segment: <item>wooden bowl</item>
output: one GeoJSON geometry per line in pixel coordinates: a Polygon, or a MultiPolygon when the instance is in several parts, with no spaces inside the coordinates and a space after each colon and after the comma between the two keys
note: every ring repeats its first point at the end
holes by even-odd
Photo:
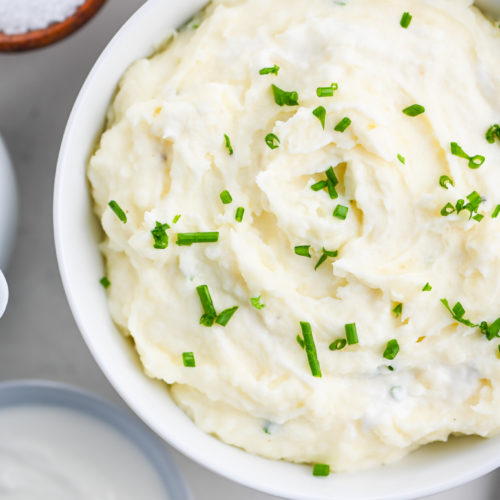
{"type": "Polygon", "coordinates": [[[8,35],[0,31],[0,51],[6,52],[21,51],[34,49],[49,45],[71,34],[92,18],[107,0],[87,0],[79,7],[78,7],[74,14],[62,21],[50,25],[46,28],[18,34],[8,35]]]}

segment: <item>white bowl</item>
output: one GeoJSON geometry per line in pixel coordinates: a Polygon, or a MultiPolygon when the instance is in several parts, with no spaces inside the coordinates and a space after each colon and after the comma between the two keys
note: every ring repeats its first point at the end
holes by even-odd
{"type": "Polygon", "coordinates": [[[483,475],[500,465],[500,436],[493,439],[466,438],[424,447],[398,463],[353,474],[333,474],[326,478],[313,478],[310,467],[264,459],[225,444],[201,431],[173,402],[164,384],[147,378],[142,371],[135,353],[113,324],[108,311],[105,293],[98,281],[103,274],[103,264],[98,245],[101,235],[98,224],[93,214],[86,179],[86,165],[103,125],[104,117],[117,83],[127,67],[136,59],[150,54],[172,29],[184,23],[205,4],[205,0],[149,0],[120,30],[99,58],[82,88],[69,119],[62,144],[58,163],[54,199],[54,218],[56,246],[60,270],[69,303],[86,343],[103,371],[120,395],[143,420],[166,441],[197,462],[237,482],[268,493],[292,499],[313,500],[330,500],[337,497],[346,500],[411,499],[442,491],[483,475]]]}

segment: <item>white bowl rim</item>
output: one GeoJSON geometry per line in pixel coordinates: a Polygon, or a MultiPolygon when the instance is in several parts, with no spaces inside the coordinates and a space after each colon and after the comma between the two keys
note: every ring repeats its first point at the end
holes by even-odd
{"type": "MultiPolygon", "coordinates": [[[[426,452],[418,452],[396,464],[351,474],[336,474],[324,479],[312,478],[309,467],[269,460],[239,450],[203,433],[185,416],[174,415],[176,423],[180,428],[166,426],[139,402],[117,373],[108,365],[109,357],[100,341],[89,328],[87,318],[89,311],[80,302],[81,294],[71,277],[74,267],[71,263],[72,255],[76,249],[71,245],[71,235],[63,211],[68,204],[68,189],[80,185],[68,176],[74,165],[70,152],[79,139],[75,131],[81,116],[85,116],[85,104],[90,98],[103,67],[112,57],[120,55],[120,47],[131,32],[146,19],[154,21],[154,15],[172,8],[176,11],[189,11],[192,16],[207,0],[177,0],[169,2],[162,0],[148,0],[119,30],[100,55],[84,83],[70,114],[62,142],[57,166],[54,193],[54,230],[57,258],[64,289],[75,320],[89,349],[103,372],[122,398],[145,423],[166,441],[190,458],[211,470],[244,485],[270,494],[297,500],[328,500],[334,498],[349,500],[403,500],[427,496],[459,485],[492,471],[500,465],[500,436],[481,442],[486,444],[474,445],[481,460],[470,460],[475,456],[470,452],[461,454],[458,462],[451,461],[450,452],[445,452],[447,470],[452,471],[444,477],[439,474],[441,462],[435,461],[436,472],[428,465],[425,469],[426,452]],[[406,466],[408,462],[419,464],[422,469],[418,480],[411,481],[406,466]],[[396,484],[382,488],[380,476],[396,484]],[[358,486],[364,482],[367,486],[358,486]]],[[[432,454],[441,453],[437,444],[432,454]]],[[[129,63],[138,58],[130,54],[129,63]]]]}

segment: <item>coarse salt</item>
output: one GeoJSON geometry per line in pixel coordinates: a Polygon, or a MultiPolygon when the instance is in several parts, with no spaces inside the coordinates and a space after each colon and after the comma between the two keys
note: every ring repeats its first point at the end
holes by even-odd
{"type": "Polygon", "coordinates": [[[85,0],[0,0],[0,31],[8,35],[24,33],[34,30],[45,28],[54,23],[60,22],[72,15],[85,0]]]}

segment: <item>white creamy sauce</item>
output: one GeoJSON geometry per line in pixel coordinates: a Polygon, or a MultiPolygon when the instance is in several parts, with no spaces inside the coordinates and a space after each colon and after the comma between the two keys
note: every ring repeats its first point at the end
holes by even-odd
{"type": "Polygon", "coordinates": [[[169,499],[158,473],[142,453],[124,436],[108,425],[92,417],[65,408],[31,405],[0,408],[0,499],[6,500],[135,500],[142,498],[165,500],[169,499]]]}
{"type": "Polygon", "coordinates": [[[500,141],[490,144],[484,139],[487,128],[500,120],[500,30],[466,0],[350,0],[344,5],[328,0],[218,0],[210,4],[198,28],[181,30],[164,51],[134,64],[125,74],[109,112],[107,128],[89,165],[89,175],[96,208],[106,235],[102,248],[107,264],[109,304],[114,320],[126,334],[132,335],[146,374],[167,382],[176,401],[200,427],[227,442],[263,456],[299,462],[327,462],[335,470],[353,470],[394,461],[423,444],[456,434],[492,435],[500,431],[500,360],[497,356],[498,337],[489,342],[479,330],[456,322],[439,299],[463,303],[468,320],[493,322],[500,314],[500,218],[490,217],[500,198],[500,141]],[[238,309],[226,327],[199,325],[202,310],[196,287],[207,284],[217,312],[236,305],[238,309]],[[306,354],[296,341],[300,321],[310,322],[323,377],[313,377],[306,354]],[[475,191],[485,199],[479,206],[482,221],[470,220],[467,211],[442,217],[440,210],[475,191]],[[219,231],[219,242],[176,246],[177,232],[219,231]],[[332,352],[328,346],[343,335],[346,323],[356,323],[360,343],[332,352]],[[313,191],[311,185],[323,179],[330,165],[339,179],[337,200],[325,190],[313,191]],[[151,231],[157,222],[170,224],[168,248],[155,250],[151,231]],[[299,106],[277,106],[270,85],[298,93],[299,106]],[[450,142],[458,143],[468,155],[483,155],[487,159],[479,169],[469,169],[467,160],[451,154],[450,142]],[[391,362],[382,356],[390,339],[398,340],[400,351],[391,362]],[[339,83],[333,97],[318,98],[315,89],[339,83]],[[414,103],[425,107],[425,113],[412,118],[401,111],[414,103]],[[128,215],[123,224],[107,204],[114,199],[128,215]],[[315,270],[322,248],[339,251],[315,270]],[[331,215],[338,203],[349,208],[345,221],[331,215]],[[182,352],[194,352],[196,368],[183,366],[182,352]],[[294,246],[310,244],[311,258],[295,255],[294,246]],[[264,139],[271,132],[280,139],[279,148],[270,149],[264,139]],[[325,129],[312,111],[320,105],[326,109],[325,129]],[[345,116],[353,122],[342,134],[333,128],[345,116]],[[404,10],[414,16],[407,30],[399,25],[404,10]],[[451,177],[455,185],[445,189],[438,184],[442,174],[451,177]],[[279,74],[260,75],[259,69],[279,65],[279,74]],[[227,188],[233,203],[223,205],[218,195],[227,188]],[[251,306],[250,298],[260,296],[265,307],[259,310],[251,306]],[[228,155],[223,134],[228,134],[235,154],[228,155]],[[245,207],[242,223],[235,221],[236,208],[245,207]],[[404,304],[399,318],[391,312],[398,303],[404,304]],[[433,290],[421,291],[428,281],[433,290]]]}

